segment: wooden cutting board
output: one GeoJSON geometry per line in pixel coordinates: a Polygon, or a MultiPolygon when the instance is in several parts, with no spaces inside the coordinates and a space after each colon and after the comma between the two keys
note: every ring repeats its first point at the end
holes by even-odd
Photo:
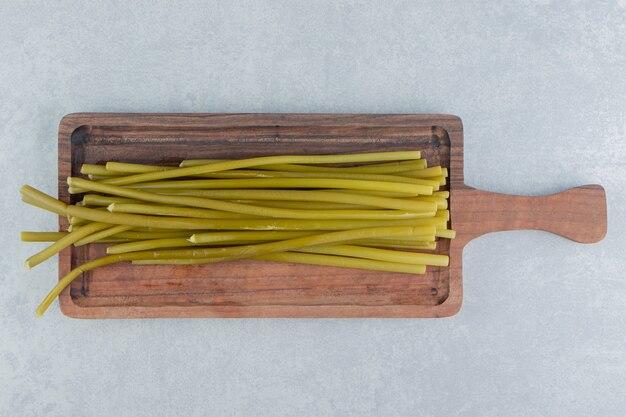
{"type": "MultiPolygon", "coordinates": [[[[606,206],[604,189],[598,185],[587,185],[549,196],[533,197],[504,195],[478,190],[465,185],[463,175],[463,135],[461,119],[450,115],[245,114],[82,114],[65,115],[59,126],[59,198],[74,203],[77,197],[68,195],[66,181],[67,176],[79,176],[82,163],[103,163],[107,161],[176,165],[184,158],[238,158],[282,154],[317,154],[412,150],[420,150],[430,165],[449,166],[451,225],[458,233],[455,241],[441,240],[437,252],[450,255],[450,268],[429,267],[423,276],[318,266],[245,260],[211,265],[153,266],[112,265],[85,273],[60,295],[60,305],[64,315],[79,318],[218,317],[444,317],[458,313],[462,303],[462,255],[464,246],[472,239],[486,233],[503,230],[535,229],[549,231],[579,242],[590,243],[600,241],[606,233],[606,206]]],[[[105,254],[103,244],[64,249],[59,261],[59,276],[85,261],[105,254]]],[[[66,219],[60,218],[61,231],[66,229],[66,219]]]]}

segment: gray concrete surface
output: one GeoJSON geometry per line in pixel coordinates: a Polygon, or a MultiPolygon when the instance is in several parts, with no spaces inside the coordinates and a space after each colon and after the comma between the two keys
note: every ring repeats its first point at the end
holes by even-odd
{"type": "Polygon", "coordinates": [[[626,375],[626,131],[626,2],[601,1],[443,2],[290,1],[208,2],[130,1],[27,2],[0,1],[0,164],[3,250],[0,260],[0,416],[269,416],[292,415],[559,416],[624,416],[626,375]],[[19,203],[18,187],[25,182],[55,193],[57,123],[64,114],[79,111],[157,112],[296,112],[453,113],[463,118],[466,135],[466,179],[470,185],[505,193],[544,194],[587,183],[602,183],[608,192],[609,232],[603,243],[585,246],[542,232],[497,233],[475,241],[466,248],[464,261],[465,303],[461,313],[448,320],[143,320],[82,321],[63,318],[55,304],[44,319],[34,319],[34,308],[56,279],[56,260],[27,273],[21,263],[38,246],[19,243],[19,230],[53,230],[56,219],[19,203]]]}

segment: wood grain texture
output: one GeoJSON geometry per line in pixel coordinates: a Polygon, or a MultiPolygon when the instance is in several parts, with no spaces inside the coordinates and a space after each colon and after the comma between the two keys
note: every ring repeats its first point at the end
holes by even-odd
{"type": "Polygon", "coordinates": [[[541,230],[553,233],[580,243],[593,243],[602,240],[606,234],[607,222],[605,190],[599,185],[586,185],[555,194],[544,196],[520,196],[492,193],[468,187],[455,191],[455,199],[451,209],[455,214],[455,220],[464,226],[459,232],[461,240],[468,241],[485,233],[510,230],[541,230]]]}
{"type": "MultiPolygon", "coordinates": [[[[450,268],[428,268],[425,276],[246,260],[210,265],[149,266],[113,265],[85,273],[60,295],[61,308],[65,315],[78,318],[177,317],[447,317],[459,311],[462,301],[462,249],[469,240],[488,232],[526,228],[550,231],[581,242],[600,240],[606,231],[606,209],[603,189],[598,186],[586,186],[553,196],[537,197],[508,196],[476,190],[463,184],[463,133],[460,118],[449,115],[350,115],[328,114],[71,114],[62,119],[59,130],[59,197],[67,203],[76,199],[67,193],[66,176],[79,176],[81,163],[102,163],[110,160],[172,165],[189,158],[238,158],[282,154],[319,154],[420,149],[430,165],[449,166],[451,199],[451,226],[458,231],[458,238],[452,241],[442,240],[437,252],[450,255],[450,268]]],[[[65,249],[60,255],[58,275],[63,276],[72,268],[89,259],[104,255],[104,244],[65,249]]],[[[60,225],[63,230],[67,221],[61,217],[60,225]]]]}

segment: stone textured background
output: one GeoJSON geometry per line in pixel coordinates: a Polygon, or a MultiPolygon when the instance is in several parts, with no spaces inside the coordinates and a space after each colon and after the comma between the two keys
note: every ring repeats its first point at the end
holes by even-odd
{"type": "Polygon", "coordinates": [[[224,2],[106,1],[0,2],[0,164],[3,250],[0,261],[0,416],[114,416],[443,415],[503,416],[508,415],[624,416],[626,375],[626,132],[626,1],[419,2],[249,1],[224,2]],[[18,187],[25,182],[55,193],[57,124],[64,114],[81,111],[157,112],[300,112],[453,113],[463,118],[466,136],[466,177],[468,184],[498,192],[540,195],[587,183],[602,183],[608,192],[609,232],[603,243],[585,246],[542,232],[497,233],[476,240],[466,248],[464,260],[465,300],[462,312],[453,318],[436,320],[146,320],[84,321],[63,318],[55,304],[44,319],[34,319],[34,308],[56,279],[56,260],[26,273],[21,262],[40,245],[19,243],[19,230],[54,230],[56,219],[19,203],[18,187]]]}

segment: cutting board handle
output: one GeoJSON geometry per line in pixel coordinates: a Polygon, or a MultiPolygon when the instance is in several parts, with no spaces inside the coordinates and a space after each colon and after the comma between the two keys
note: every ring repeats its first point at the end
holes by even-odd
{"type": "Polygon", "coordinates": [[[554,194],[543,196],[517,196],[489,192],[468,187],[454,192],[451,197],[451,207],[453,225],[467,241],[484,234],[497,231],[516,230],[541,230],[550,232],[580,243],[594,243],[603,239],[607,229],[607,219],[606,196],[604,188],[599,185],[585,185],[554,194]],[[455,226],[455,217],[458,222],[459,226],[455,226]]]}

